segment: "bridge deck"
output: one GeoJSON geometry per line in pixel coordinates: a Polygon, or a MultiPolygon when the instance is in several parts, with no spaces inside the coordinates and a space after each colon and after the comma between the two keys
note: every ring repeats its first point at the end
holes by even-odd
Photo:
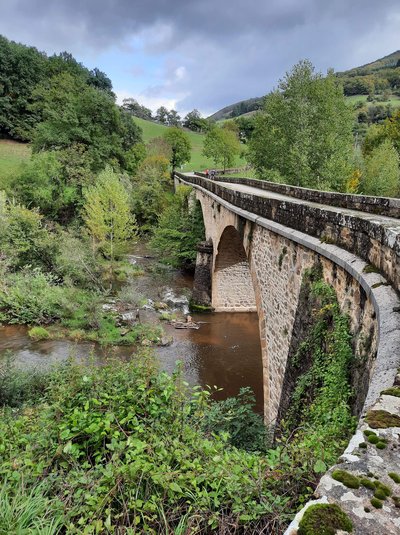
{"type": "Polygon", "coordinates": [[[285,201],[301,205],[307,205],[315,208],[319,208],[336,213],[341,213],[345,215],[350,215],[370,221],[391,229],[395,229],[400,232],[400,220],[395,218],[383,216],[355,210],[307,201],[273,192],[242,184],[231,183],[215,181],[219,186],[236,191],[262,197],[285,201]]]}

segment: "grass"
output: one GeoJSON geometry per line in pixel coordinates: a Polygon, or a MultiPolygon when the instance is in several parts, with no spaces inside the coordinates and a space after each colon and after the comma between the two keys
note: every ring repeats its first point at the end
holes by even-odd
{"type": "Polygon", "coordinates": [[[14,176],[20,171],[23,163],[30,157],[31,151],[29,145],[26,144],[8,140],[0,140],[0,189],[8,191],[10,180],[14,176]]]}
{"type": "MultiPolygon", "coordinates": [[[[192,153],[190,162],[183,166],[182,171],[198,170],[197,171],[206,169],[216,167],[212,160],[203,156],[202,153],[205,134],[196,133],[189,130],[185,130],[189,137],[192,147],[192,153]]],[[[134,117],[134,122],[143,129],[143,139],[145,143],[156,137],[164,136],[163,135],[169,127],[150,121],[149,121],[134,117]]],[[[246,164],[245,159],[237,158],[234,166],[241,166],[246,164]]]]}
{"type": "Polygon", "coordinates": [[[394,107],[400,107],[400,97],[393,95],[391,95],[389,99],[384,102],[368,102],[367,99],[368,95],[351,95],[353,96],[348,96],[346,97],[346,101],[352,104],[356,104],[357,102],[361,102],[369,107],[369,106],[376,105],[385,105],[390,104],[394,107]]]}

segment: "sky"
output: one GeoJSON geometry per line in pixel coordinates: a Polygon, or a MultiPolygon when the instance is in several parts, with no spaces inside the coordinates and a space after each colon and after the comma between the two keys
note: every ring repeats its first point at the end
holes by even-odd
{"type": "Polygon", "coordinates": [[[287,71],[301,59],[310,59],[318,71],[325,72],[330,68],[339,71],[364,64],[400,49],[400,0],[139,0],[0,0],[0,33],[11,40],[34,46],[49,54],[67,51],[89,68],[97,67],[110,77],[119,102],[130,96],[155,111],[160,105],[177,109],[182,115],[196,107],[205,117],[225,106],[245,99],[264,95],[274,88],[287,71]]]}

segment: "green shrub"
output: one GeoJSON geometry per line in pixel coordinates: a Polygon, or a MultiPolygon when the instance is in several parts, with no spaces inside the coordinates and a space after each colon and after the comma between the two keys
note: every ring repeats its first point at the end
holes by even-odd
{"type": "Polygon", "coordinates": [[[270,447],[272,438],[264,425],[262,416],[254,412],[255,402],[255,398],[251,388],[241,388],[238,395],[224,400],[211,403],[210,408],[205,417],[203,425],[203,429],[208,433],[229,433],[229,443],[239,448],[242,448],[248,451],[259,451],[264,452],[270,447]]]}
{"type": "Polygon", "coordinates": [[[26,371],[14,368],[13,361],[11,354],[7,354],[5,358],[0,363],[0,406],[18,407],[27,402],[36,402],[44,393],[49,381],[48,376],[35,370],[26,371]]]}
{"type": "Polygon", "coordinates": [[[39,327],[34,327],[29,330],[28,333],[29,337],[35,340],[42,340],[47,339],[51,336],[50,335],[49,331],[42,327],[37,326],[39,327]]]}
{"type": "Polygon", "coordinates": [[[290,514],[295,511],[295,502],[288,495],[292,479],[299,480],[298,468],[280,463],[276,460],[239,450],[229,445],[224,436],[205,436],[200,427],[209,405],[209,393],[197,390],[192,392],[178,373],[173,376],[157,372],[152,362],[136,357],[129,363],[112,361],[102,367],[80,367],[70,363],[51,374],[43,402],[13,416],[3,411],[0,429],[0,478],[25,482],[29,491],[40,478],[51,494],[62,501],[69,533],[116,532],[133,525],[143,533],[163,533],[167,527],[173,533],[185,520],[192,531],[213,533],[230,524],[242,525],[244,530],[269,525],[282,531],[290,514]],[[272,468],[279,471],[281,477],[269,473],[272,468]]]}
{"type": "Polygon", "coordinates": [[[12,274],[8,274],[2,278],[0,285],[0,320],[11,323],[37,324],[46,323],[60,318],[60,308],[59,304],[65,290],[61,287],[55,284],[53,278],[49,275],[45,274],[39,269],[30,269],[27,268],[20,272],[12,274]]]}

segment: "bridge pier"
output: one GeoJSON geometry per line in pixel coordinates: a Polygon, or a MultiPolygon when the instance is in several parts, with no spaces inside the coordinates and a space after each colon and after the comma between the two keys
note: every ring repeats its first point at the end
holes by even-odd
{"type": "Polygon", "coordinates": [[[213,245],[211,240],[200,242],[197,247],[197,254],[195,271],[192,297],[194,304],[204,306],[210,307],[212,303],[212,280],[213,258],[213,245]]]}

